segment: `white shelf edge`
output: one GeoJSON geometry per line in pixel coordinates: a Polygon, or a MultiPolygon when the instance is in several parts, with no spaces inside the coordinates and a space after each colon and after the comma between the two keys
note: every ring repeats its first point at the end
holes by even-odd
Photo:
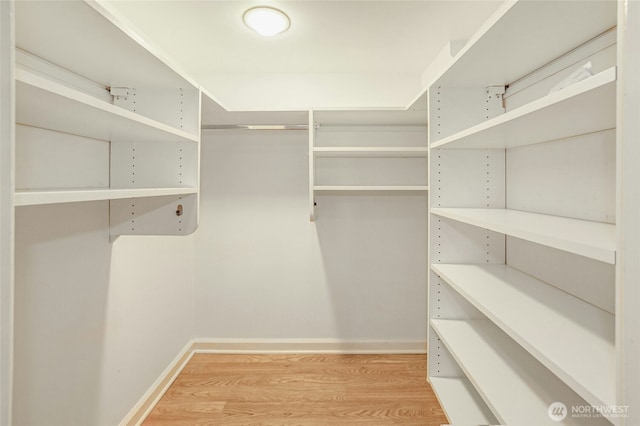
{"type": "Polygon", "coordinates": [[[615,401],[615,383],[605,383],[615,376],[614,319],[613,315],[520,271],[505,265],[484,265],[432,264],[431,269],[506,333],[586,400],[596,406],[614,405],[615,401]],[[611,332],[610,341],[596,333],[606,334],[609,327],[611,332]],[[535,294],[535,298],[525,295],[529,291],[535,294]],[[538,319],[535,323],[528,320],[531,316],[538,319]]]}
{"type": "Polygon", "coordinates": [[[449,421],[453,425],[483,425],[496,424],[497,422],[495,418],[473,386],[467,378],[451,377],[435,377],[431,376],[429,380],[433,390],[449,421]]]}
{"type": "Polygon", "coordinates": [[[180,138],[194,142],[199,142],[199,136],[184,131],[133,112],[124,109],[115,105],[107,103],[97,98],[23,69],[16,67],[15,72],[15,77],[16,81],[65,98],[104,112],[163,132],[180,138]]]}
{"type": "Polygon", "coordinates": [[[519,238],[611,264],[615,264],[616,254],[616,248],[615,225],[611,224],[512,210],[504,209],[443,208],[432,208],[430,213],[443,217],[519,238]]]}
{"type": "MultiPolygon", "coordinates": [[[[502,125],[530,116],[547,108],[587,93],[616,81],[616,68],[615,66],[608,69],[564,89],[531,102],[523,106],[489,120],[461,131],[435,142],[431,146],[433,149],[454,146],[457,141],[479,135],[486,131],[497,128],[502,125]]],[[[513,146],[519,146],[541,142],[545,140],[532,142],[519,144],[513,146]]],[[[556,139],[569,136],[567,135],[562,135],[556,139]]],[[[478,149],[486,147],[479,144],[478,149]]]]}
{"type": "Polygon", "coordinates": [[[14,194],[14,206],[25,206],[75,202],[98,201],[131,198],[154,197],[174,195],[181,195],[194,194],[198,192],[197,188],[145,188],[123,189],[106,188],[84,189],[26,190],[17,190],[14,194]]]}
{"type": "MultiPolygon", "coordinates": [[[[563,425],[574,425],[593,424],[587,419],[571,417],[571,407],[585,405],[584,400],[490,321],[485,319],[465,320],[431,319],[430,325],[501,424],[520,424],[526,418],[528,424],[545,425],[554,425],[559,424],[548,415],[548,406],[555,401],[562,401],[568,408],[569,414],[563,421],[563,425]]],[[[603,424],[599,419],[595,419],[595,424],[603,424]]]]}
{"type": "Polygon", "coordinates": [[[393,157],[400,158],[427,157],[428,151],[428,147],[315,147],[313,150],[315,157],[393,157]]]}
{"type": "Polygon", "coordinates": [[[378,191],[379,192],[428,192],[428,186],[365,186],[356,186],[352,185],[348,186],[347,185],[343,186],[337,185],[337,186],[320,185],[312,187],[315,192],[337,192],[341,191],[360,192],[378,191]]]}

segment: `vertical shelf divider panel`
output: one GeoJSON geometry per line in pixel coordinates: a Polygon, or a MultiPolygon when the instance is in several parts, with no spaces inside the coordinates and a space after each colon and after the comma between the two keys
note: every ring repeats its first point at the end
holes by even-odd
{"type": "Polygon", "coordinates": [[[617,387],[618,403],[629,407],[626,425],[640,424],[640,342],[638,338],[640,331],[640,311],[638,305],[640,298],[640,261],[640,218],[638,214],[640,207],[637,185],[640,180],[640,145],[638,141],[640,137],[640,99],[640,58],[638,54],[640,50],[640,3],[631,1],[619,6],[618,14],[618,58],[625,58],[620,61],[620,75],[618,87],[617,112],[617,178],[619,183],[617,197],[617,238],[620,256],[616,268],[616,311],[621,314],[616,315],[617,387]]]}
{"type": "MultiPolygon", "coordinates": [[[[452,423],[463,418],[466,424],[487,424],[486,412],[489,408],[498,421],[510,424],[555,424],[547,412],[552,401],[564,402],[568,408],[566,424],[624,424],[624,419],[600,417],[581,419],[572,416],[572,406],[615,405],[623,401],[616,395],[614,355],[620,345],[613,340],[614,315],[566,291],[573,285],[556,287],[536,276],[536,270],[518,270],[508,264],[512,255],[522,256],[540,250],[565,250],[567,256],[579,257],[593,264],[615,264],[617,247],[613,235],[617,225],[588,221],[577,208],[576,217],[560,217],[552,203],[533,205],[531,211],[509,210],[508,180],[518,172],[522,178],[535,179],[530,168],[506,171],[510,150],[534,143],[540,149],[561,142],[556,139],[584,137],[584,133],[601,132],[612,128],[617,66],[610,54],[598,56],[597,74],[555,93],[547,94],[552,87],[579,66],[601,51],[589,43],[600,43],[604,33],[610,41],[611,28],[616,25],[616,2],[533,2],[518,0],[504,3],[441,72],[435,75],[427,93],[429,126],[429,280],[428,377],[452,423]],[[589,357],[575,357],[576,366],[554,347],[554,340],[571,342],[573,331],[582,341],[580,351],[594,351],[589,357]],[[556,299],[566,298],[567,317],[554,313],[556,299]],[[475,418],[465,418],[459,400],[470,401],[475,418]],[[515,107],[510,110],[510,84],[517,86],[515,107]],[[523,239],[517,253],[508,250],[513,239],[523,239]],[[455,400],[447,397],[447,392],[464,393],[455,400]],[[501,278],[495,278],[495,271],[509,271],[501,278]],[[598,375],[589,376],[590,369],[598,370],[598,375]],[[544,315],[537,320],[524,315],[544,315]],[[514,399],[511,389],[521,393],[514,399]],[[583,318],[574,324],[574,315],[583,318]],[[546,69],[551,63],[554,71],[546,69]]],[[[575,202],[601,202],[599,211],[611,211],[597,196],[575,202]]],[[[528,268],[541,268],[540,262],[518,262],[528,268]]],[[[554,275],[568,280],[580,275],[567,272],[554,275]]],[[[555,177],[565,170],[543,170],[555,177]]],[[[612,168],[600,167],[601,173],[608,173],[612,168]]],[[[577,178],[571,184],[585,185],[577,178]]]]}

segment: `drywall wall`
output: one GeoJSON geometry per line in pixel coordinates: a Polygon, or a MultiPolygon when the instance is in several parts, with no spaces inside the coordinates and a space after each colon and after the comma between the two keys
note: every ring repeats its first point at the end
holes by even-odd
{"type": "Polygon", "coordinates": [[[308,148],[306,132],[222,132],[207,132],[203,135],[201,178],[201,224],[195,235],[196,259],[195,303],[196,338],[326,339],[403,341],[414,340],[424,341],[426,334],[426,195],[346,195],[317,197],[317,222],[309,222],[308,199],[308,148]]]}
{"type": "Polygon", "coordinates": [[[118,424],[190,340],[193,327],[192,302],[193,237],[121,237],[113,244],[109,243],[108,202],[87,202],[18,208],[16,216],[16,283],[14,425],[54,425],[77,426],[118,424]]]}

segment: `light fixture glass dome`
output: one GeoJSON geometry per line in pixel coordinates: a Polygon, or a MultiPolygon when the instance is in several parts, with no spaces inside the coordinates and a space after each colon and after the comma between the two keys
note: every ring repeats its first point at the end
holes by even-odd
{"type": "Polygon", "coordinates": [[[243,16],[243,21],[247,26],[263,36],[274,36],[287,30],[291,24],[289,18],[284,12],[271,7],[261,6],[248,9],[243,16]]]}

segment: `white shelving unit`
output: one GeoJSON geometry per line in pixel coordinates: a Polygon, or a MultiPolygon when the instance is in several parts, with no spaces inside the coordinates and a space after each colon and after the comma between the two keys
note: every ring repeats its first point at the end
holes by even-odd
{"type": "Polygon", "coordinates": [[[428,148],[426,144],[426,105],[416,105],[406,109],[379,110],[375,109],[315,110],[310,111],[309,129],[309,182],[310,214],[311,220],[315,220],[316,212],[317,196],[346,194],[391,195],[425,194],[428,190],[427,179],[427,166],[428,148]]]}
{"type": "Polygon", "coordinates": [[[16,2],[16,122],[18,126],[16,141],[16,167],[21,172],[17,175],[14,201],[16,206],[32,206],[71,202],[109,201],[112,238],[125,234],[189,234],[197,227],[197,203],[199,187],[200,89],[195,83],[158,57],[155,50],[95,2],[16,2]],[[61,26],[58,22],[75,22],[73,26],[61,26]]]}
{"type": "Polygon", "coordinates": [[[620,382],[621,370],[620,322],[611,302],[619,291],[620,277],[614,273],[618,259],[620,230],[615,223],[617,201],[609,195],[619,193],[616,187],[617,108],[620,79],[614,36],[618,17],[617,2],[546,2],[514,1],[503,4],[429,85],[429,254],[431,269],[429,276],[429,355],[428,376],[452,424],[558,424],[547,412],[552,402],[561,402],[568,408],[562,424],[625,424],[622,416],[578,416],[573,408],[616,407],[625,404],[620,382]],[[588,62],[593,62],[593,75],[555,92],[548,90],[588,62]],[[471,401],[472,410],[466,410],[460,400],[471,401]]]}

